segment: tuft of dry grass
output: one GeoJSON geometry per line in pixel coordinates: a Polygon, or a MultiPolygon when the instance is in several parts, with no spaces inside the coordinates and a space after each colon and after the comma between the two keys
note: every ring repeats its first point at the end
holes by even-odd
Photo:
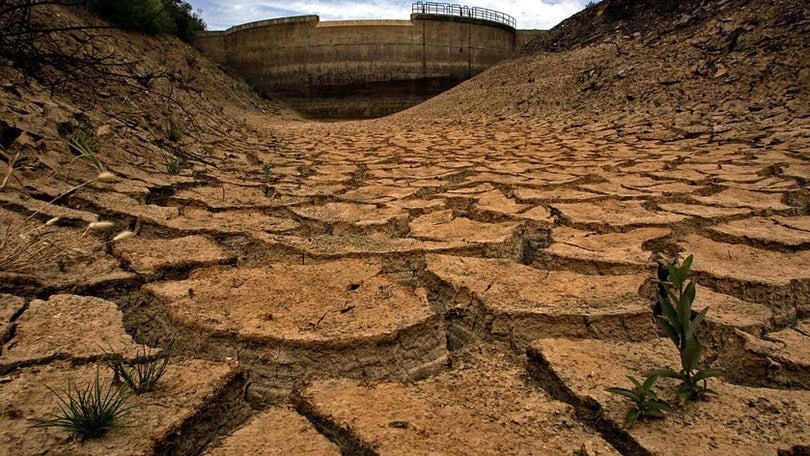
{"type": "Polygon", "coordinates": [[[58,245],[59,241],[54,224],[58,222],[58,219],[52,219],[43,224],[38,221],[29,219],[16,225],[11,221],[0,228],[0,271],[13,272],[25,272],[43,264],[53,257],[54,250],[59,249],[58,245]]]}
{"type": "Polygon", "coordinates": [[[0,272],[13,272],[22,273],[40,269],[47,265],[57,264],[62,265],[68,260],[75,260],[111,243],[120,242],[135,235],[132,231],[125,230],[113,235],[109,233],[115,226],[114,222],[104,221],[91,222],[80,233],[75,230],[61,229],[57,225],[60,219],[54,218],[44,223],[30,218],[16,224],[11,221],[0,228],[0,272]],[[91,247],[87,249],[87,242],[81,242],[91,232],[101,232],[105,240],[96,243],[90,242],[91,247]]]}
{"type": "Polygon", "coordinates": [[[108,234],[116,226],[113,222],[99,220],[89,223],[81,233],[71,230],[59,229],[59,218],[53,218],[42,223],[37,217],[48,207],[60,198],[78,189],[94,182],[113,182],[117,180],[116,176],[108,171],[103,171],[95,178],[75,186],[46,203],[39,209],[20,221],[16,221],[11,218],[0,225],[0,272],[28,272],[41,268],[46,265],[56,263],[62,265],[66,259],[87,255],[86,251],[78,248],[83,244],[82,240],[91,232],[102,233],[106,239],[93,247],[102,247],[113,242],[119,242],[135,235],[131,231],[125,230],[114,236],[108,234]]]}

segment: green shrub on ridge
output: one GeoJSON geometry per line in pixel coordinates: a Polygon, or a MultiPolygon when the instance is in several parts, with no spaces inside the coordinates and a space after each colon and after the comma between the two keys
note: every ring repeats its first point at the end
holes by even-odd
{"type": "Polygon", "coordinates": [[[91,11],[121,27],[150,34],[157,34],[166,33],[175,35],[187,42],[193,41],[195,32],[204,30],[206,26],[202,19],[192,11],[191,5],[181,0],[87,0],[87,6],[91,11]]]}

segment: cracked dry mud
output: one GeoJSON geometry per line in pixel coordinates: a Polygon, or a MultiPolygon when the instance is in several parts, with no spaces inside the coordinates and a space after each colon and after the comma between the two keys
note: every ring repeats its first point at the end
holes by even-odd
{"type": "MultiPolygon", "coordinates": [[[[242,94],[229,101],[214,95],[222,82],[204,82],[209,104],[194,105],[202,133],[181,143],[207,152],[207,163],[191,161],[180,175],[169,175],[136,154],[142,140],[122,140],[104,159],[109,169],[123,178],[116,184],[92,184],[42,211],[40,219],[63,218],[53,235],[76,240],[73,246],[92,253],[65,263],[46,262],[20,273],[2,273],[0,292],[0,454],[168,454],[423,455],[427,454],[624,455],[802,455],[810,451],[810,222],[807,184],[810,168],[810,75],[806,20],[783,25],[778,8],[758,2],[694,2],[697,26],[620,35],[559,53],[533,53],[511,60],[418,107],[380,120],[320,122],[258,111],[262,102],[242,94]],[[707,346],[705,364],[724,369],[727,376],[710,382],[719,395],[677,409],[664,420],[621,426],[629,403],[604,391],[655,368],[676,367],[678,354],[652,321],[657,261],[693,254],[698,308],[711,308],[700,336],[707,346]],[[52,393],[108,373],[104,358],[112,351],[134,359],[142,342],[159,349],[174,340],[176,353],[156,391],[135,397],[123,427],[86,442],[75,442],[62,430],[30,426],[59,410],[52,393]],[[101,218],[139,231],[135,238],[100,249],[101,237],[81,235],[84,224],[101,218]],[[782,60],[771,80],[758,71],[769,60],[756,52],[780,39],[780,33],[800,38],[768,51],[782,60]],[[734,53],[711,53],[733,27],[747,27],[734,53]]],[[[0,190],[2,219],[19,222],[77,181],[22,167],[26,187],[0,190]]],[[[62,150],[43,133],[73,106],[65,101],[24,102],[4,94],[2,114],[24,113],[16,124],[26,140],[43,150],[62,150]]],[[[139,45],[140,36],[121,35],[130,46],[169,46],[162,41],[139,45]]],[[[76,160],[62,160],[68,176],[82,171],[76,160]]],[[[663,379],[658,390],[669,400],[676,385],[663,379]]],[[[180,53],[177,61],[190,61],[193,51],[182,47],[180,53]]],[[[38,157],[44,168],[60,153],[38,157]]],[[[134,138],[148,136],[148,127],[137,126],[134,138]]]]}

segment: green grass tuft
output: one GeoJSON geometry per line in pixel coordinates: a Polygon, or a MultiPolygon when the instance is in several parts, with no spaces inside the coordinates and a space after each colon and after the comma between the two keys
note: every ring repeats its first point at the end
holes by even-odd
{"type": "Polygon", "coordinates": [[[75,128],[63,135],[63,139],[71,150],[86,158],[100,173],[106,171],[104,167],[96,155],[94,149],[93,134],[82,128],[75,128]]]}
{"type": "Polygon", "coordinates": [[[47,387],[56,397],[60,410],[59,416],[53,419],[40,421],[34,427],[55,427],[64,429],[80,440],[84,440],[101,436],[111,429],[125,427],[118,423],[120,417],[134,407],[127,404],[130,394],[126,389],[114,386],[111,382],[105,389],[101,385],[98,369],[94,381],[83,389],[77,389],[71,381],[65,392],[61,393],[47,387]]]}
{"type": "Polygon", "coordinates": [[[173,342],[158,355],[153,355],[151,350],[146,345],[142,345],[139,359],[135,361],[128,361],[118,354],[114,354],[110,356],[109,364],[114,373],[115,379],[121,381],[126,385],[136,394],[141,394],[147,392],[152,391],[157,383],[164,374],[167,368],[173,352],[173,342]]]}
{"type": "Polygon", "coordinates": [[[185,122],[173,116],[169,116],[166,122],[163,127],[163,132],[165,137],[170,141],[175,143],[179,141],[185,135],[187,128],[185,122]]]}

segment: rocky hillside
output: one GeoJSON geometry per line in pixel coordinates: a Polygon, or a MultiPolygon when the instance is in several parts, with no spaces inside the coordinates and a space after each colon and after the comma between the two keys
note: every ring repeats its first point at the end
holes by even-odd
{"type": "Polygon", "coordinates": [[[644,138],[666,140],[697,137],[721,143],[736,142],[765,146],[806,137],[806,130],[792,126],[805,123],[810,111],[810,55],[808,3],[803,1],[708,1],[658,2],[624,0],[604,1],[581,12],[526,47],[526,54],[496,67],[442,97],[417,107],[412,113],[419,117],[458,118],[459,113],[472,111],[471,121],[482,124],[503,117],[519,119],[565,119],[574,127],[588,129],[608,124],[619,132],[631,129],[644,138]]]}

